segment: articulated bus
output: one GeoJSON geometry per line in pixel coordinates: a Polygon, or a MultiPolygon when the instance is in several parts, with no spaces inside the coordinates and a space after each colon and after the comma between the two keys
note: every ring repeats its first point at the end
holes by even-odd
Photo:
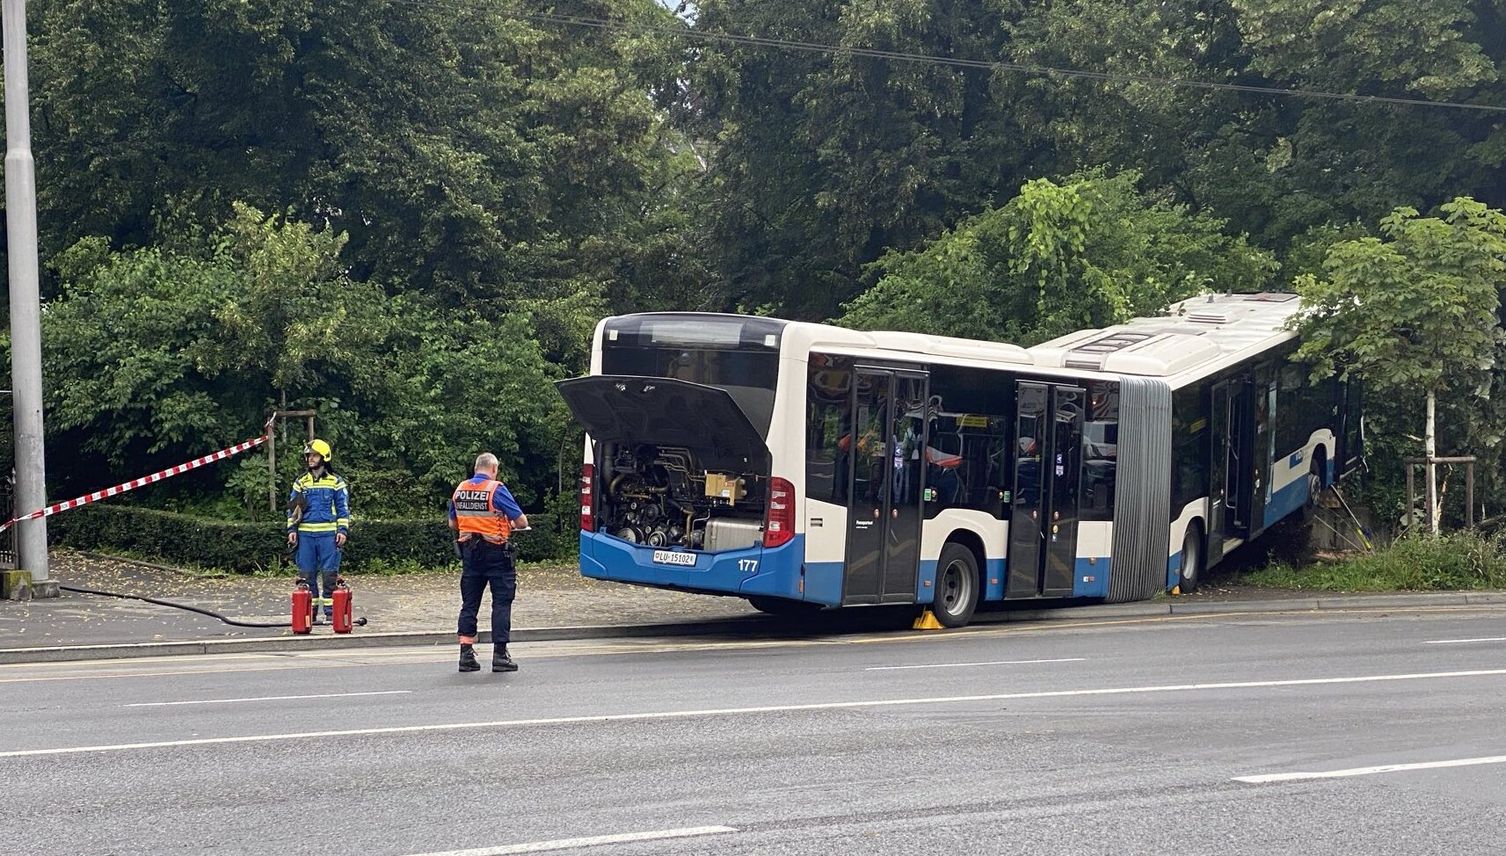
{"type": "Polygon", "coordinates": [[[1310,384],[1307,369],[1289,360],[1298,343],[1286,324],[1300,306],[1294,294],[1203,296],[1174,305],[1167,315],[1073,334],[1033,347],[897,332],[867,332],[759,317],[694,313],[635,314],[604,319],[596,328],[589,376],[558,382],[559,391],[588,434],[580,484],[580,563],[585,577],[748,599],[758,609],[773,613],[868,604],[909,604],[930,608],[946,627],[967,624],[980,601],[1118,602],[1195,589],[1203,571],[1283,518],[1306,513],[1320,491],[1351,467],[1360,453],[1358,389],[1335,381],[1310,384]]]}

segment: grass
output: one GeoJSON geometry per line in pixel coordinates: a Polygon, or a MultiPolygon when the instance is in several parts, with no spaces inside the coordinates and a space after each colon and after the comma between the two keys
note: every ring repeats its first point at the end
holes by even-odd
{"type": "Polygon", "coordinates": [[[1391,591],[1434,591],[1506,589],[1506,544],[1501,536],[1491,537],[1462,532],[1433,537],[1406,538],[1376,552],[1320,561],[1302,568],[1281,562],[1247,574],[1240,581],[1246,584],[1274,588],[1326,591],[1368,592],[1391,591]]]}

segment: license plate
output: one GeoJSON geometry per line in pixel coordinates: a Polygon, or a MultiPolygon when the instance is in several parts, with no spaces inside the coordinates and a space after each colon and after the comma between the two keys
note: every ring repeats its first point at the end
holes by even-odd
{"type": "Polygon", "coordinates": [[[696,554],[688,552],[661,550],[656,550],[653,554],[653,563],[687,566],[694,566],[696,562],[696,554]]]}

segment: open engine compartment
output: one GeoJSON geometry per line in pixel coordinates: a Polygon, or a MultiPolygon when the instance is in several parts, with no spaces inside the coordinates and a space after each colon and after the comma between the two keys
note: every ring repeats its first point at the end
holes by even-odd
{"type": "Polygon", "coordinates": [[[626,541],[657,547],[718,551],[750,547],[762,541],[768,484],[767,474],[714,468],[691,448],[622,442],[600,444],[597,487],[600,504],[598,531],[626,541]]]}

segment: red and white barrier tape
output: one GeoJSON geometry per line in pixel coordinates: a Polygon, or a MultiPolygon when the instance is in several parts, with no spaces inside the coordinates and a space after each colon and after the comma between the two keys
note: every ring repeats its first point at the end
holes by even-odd
{"type": "Polygon", "coordinates": [[[0,533],[20,522],[45,517],[120,494],[148,484],[152,484],[203,466],[241,453],[266,443],[268,434],[193,460],[140,478],[56,504],[0,524],[0,533]]]}

